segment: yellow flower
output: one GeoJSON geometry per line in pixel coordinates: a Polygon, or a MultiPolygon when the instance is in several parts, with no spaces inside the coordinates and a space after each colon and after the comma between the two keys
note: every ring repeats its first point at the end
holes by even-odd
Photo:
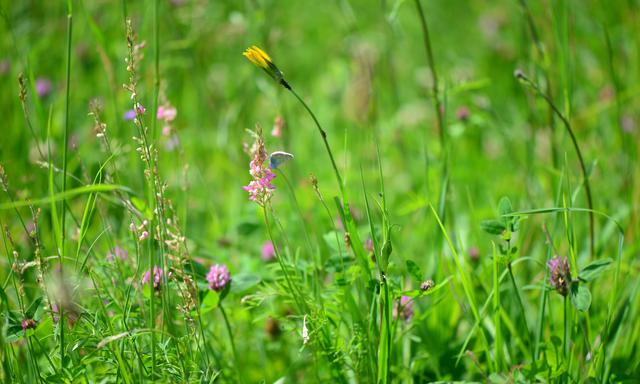
{"type": "Polygon", "coordinates": [[[243,53],[244,56],[255,65],[263,70],[271,77],[277,82],[284,86],[285,88],[290,89],[289,85],[284,79],[283,74],[273,62],[269,55],[260,48],[254,45],[245,50],[243,53]]]}
{"type": "Polygon", "coordinates": [[[269,66],[269,64],[273,64],[271,59],[268,54],[267,54],[260,48],[254,45],[248,48],[244,51],[243,55],[255,65],[266,70],[269,66]]]}

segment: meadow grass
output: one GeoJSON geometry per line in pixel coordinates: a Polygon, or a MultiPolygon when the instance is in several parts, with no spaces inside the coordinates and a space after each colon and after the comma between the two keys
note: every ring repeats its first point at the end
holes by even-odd
{"type": "Polygon", "coordinates": [[[0,1],[0,109],[3,117],[0,142],[0,321],[0,381],[9,383],[176,382],[288,383],[559,382],[636,382],[640,376],[638,270],[640,188],[638,166],[640,103],[640,5],[635,2],[519,1],[339,0],[330,2],[257,0],[245,2],[184,0],[137,2],[80,1],[41,3],[0,1]]]}

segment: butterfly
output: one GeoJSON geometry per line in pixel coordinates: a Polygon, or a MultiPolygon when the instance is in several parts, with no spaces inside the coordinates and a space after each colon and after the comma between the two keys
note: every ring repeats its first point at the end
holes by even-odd
{"type": "Polygon", "coordinates": [[[276,169],[281,165],[285,163],[294,158],[295,157],[291,154],[286,152],[281,151],[277,151],[272,153],[269,157],[269,167],[273,169],[276,169]]]}

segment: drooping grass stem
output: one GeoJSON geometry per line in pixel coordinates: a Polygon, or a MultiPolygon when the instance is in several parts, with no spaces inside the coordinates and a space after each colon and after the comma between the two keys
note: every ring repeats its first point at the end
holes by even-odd
{"type": "MultiPolygon", "coordinates": [[[[332,165],[338,184],[341,194],[344,200],[346,200],[346,197],[343,180],[338,169],[336,162],[329,144],[327,138],[326,131],[322,127],[317,118],[313,112],[308,105],[288,83],[282,84],[294,95],[303,106],[312,118],[317,127],[319,132],[321,136],[332,165]]],[[[346,212],[347,216],[350,213],[346,212]]]]}
{"type": "Polygon", "coordinates": [[[589,177],[582,153],[570,123],[561,111],[557,108],[552,99],[539,88],[539,86],[520,71],[516,71],[515,76],[529,85],[545,100],[556,115],[563,123],[571,139],[577,155],[583,177],[585,190],[589,212],[590,249],[590,255],[593,260],[595,253],[595,244],[594,233],[595,233],[592,195],[590,186],[589,177]]]}
{"type": "Polygon", "coordinates": [[[439,88],[437,72],[435,66],[435,62],[430,37],[428,26],[420,0],[415,0],[416,7],[417,7],[422,29],[424,42],[429,66],[432,78],[432,95],[434,108],[438,123],[439,136],[443,152],[445,149],[445,143],[446,137],[445,133],[444,118],[443,112],[441,108],[441,103],[439,95],[439,88]]]}

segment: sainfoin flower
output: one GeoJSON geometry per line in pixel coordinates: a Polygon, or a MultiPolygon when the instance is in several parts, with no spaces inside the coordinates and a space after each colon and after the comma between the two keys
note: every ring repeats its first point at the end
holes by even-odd
{"type": "Polygon", "coordinates": [[[230,273],[226,265],[222,264],[214,264],[210,269],[206,277],[209,284],[209,288],[218,292],[222,291],[226,286],[230,283],[231,279],[230,273]]]}
{"type": "Polygon", "coordinates": [[[569,264],[567,259],[565,256],[564,258],[556,256],[548,261],[547,265],[550,271],[550,283],[557,292],[564,296],[568,294],[569,290],[569,286],[571,282],[571,276],[569,264]]]}
{"type": "Polygon", "coordinates": [[[159,120],[163,120],[167,122],[171,122],[175,119],[177,115],[177,111],[175,107],[171,107],[170,105],[165,105],[167,106],[159,106],[157,112],[157,117],[159,120]]]}
{"type": "MultiPolygon", "coordinates": [[[[154,266],[153,269],[153,288],[156,290],[160,289],[161,285],[161,281],[163,276],[163,272],[162,269],[158,268],[158,266],[154,266]]],[[[149,268],[144,274],[142,278],[142,284],[146,284],[150,283],[151,277],[151,273],[149,268]]]]}
{"type": "Polygon", "coordinates": [[[272,261],[275,257],[275,249],[273,243],[270,241],[265,241],[262,246],[261,252],[262,258],[265,261],[272,261]]]}
{"type": "Polygon", "coordinates": [[[252,159],[250,163],[250,173],[253,179],[248,185],[242,188],[249,193],[249,199],[256,202],[261,206],[265,206],[272,196],[275,189],[275,186],[271,183],[276,176],[269,167],[264,164],[268,156],[264,146],[261,129],[257,125],[256,140],[252,148],[252,159]]]}
{"type": "Polygon", "coordinates": [[[413,306],[413,301],[411,297],[407,296],[401,296],[400,300],[396,301],[393,314],[395,320],[399,316],[401,320],[409,321],[412,317],[414,313],[413,306]]]}

